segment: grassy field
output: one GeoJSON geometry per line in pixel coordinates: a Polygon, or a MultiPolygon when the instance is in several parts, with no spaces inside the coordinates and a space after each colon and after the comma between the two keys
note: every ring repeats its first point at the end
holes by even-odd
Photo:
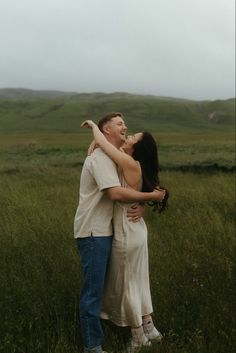
{"type": "MultiPolygon", "coordinates": [[[[73,220],[78,201],[79,181],[82,164],[91,135],[87,133],[79,134],[63,134],[36,133],[32,134],[9,134],[0,136],[0,260],[0,353],[79,353],[82,347],[78,319],[78,305],[81,280],[78,255],[73,237],[73,220]]],[[[164,336],[163,343],[142,351],[164,353],[232,353],[235,349],[235,282],[234,193],[234,136],[230,133],[163,133],[154,134],[159,144],[160,161],[162,166],[161,180],[170,190],[171,196],[169,210],[164,215],[156,215],[147,208],[146,217],[149,234],[150,274],[156,324],[164,336]]],[[[129,337],[129,330],[117,328],[108,323],[104,323],[106,338],[103,347],[109,352],[122,353],[129,337]]]]}
{"type": "MultiPolygon", "coordinates": [[[[0,168],[0,172],[6,170],[10,173],[16,172],[22,169],[43,167],[76,167],[82,164],[87,152],[87,147],[90,143],[92,138],[91,132],[81,130],[82,133],[71,134],[69,133],[50,133],[0,134],[0,157],[2,161],[0,168]]],[[[186,170],[218,170],[231,171],[235,169],[234,156],[234,133],[230,132],[191,132],[187,133],[165,132],[156,133],[153,134],[158,144],[160,164],[163,169],[186,170]]]]}

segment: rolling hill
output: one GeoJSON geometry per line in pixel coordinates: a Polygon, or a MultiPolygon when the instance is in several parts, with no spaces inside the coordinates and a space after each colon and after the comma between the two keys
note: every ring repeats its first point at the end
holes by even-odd
{"type": "Polygon", "coordinates": [[[120,92],[108,94],[102,93],[83,93],[52,91],[35,91],[24,89],[9,89],[0,89],[0,132],[4,133],[21,132],[81,132],[80,125],[83,120],[90,119],[97,121],[107,112],[112,111],[119,111],[123,113],[130,130],[135,131],[145,130],[156,131],[179,131],[184,132],[196,130],[201,131],[231,131],[234,129],[235,113],[235,97],[227,100],[203,101],[197,101],[167,97],[137,95],[120,92]]]}

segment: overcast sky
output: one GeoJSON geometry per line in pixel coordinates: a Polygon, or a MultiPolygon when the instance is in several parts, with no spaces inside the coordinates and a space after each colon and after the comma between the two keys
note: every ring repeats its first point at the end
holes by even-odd
{"type": "Polygon", "coordinates": [[[21,87],[35,89],[52,89],[81,92],[126,92],[198,99],[208,99],[227,98],[235,96],[234,85],[235,76],[234,67],[235,52],[234,41],[235,37],[234,26],[234,0],[0,0],[0,88],[9,87],[21,87]]]}

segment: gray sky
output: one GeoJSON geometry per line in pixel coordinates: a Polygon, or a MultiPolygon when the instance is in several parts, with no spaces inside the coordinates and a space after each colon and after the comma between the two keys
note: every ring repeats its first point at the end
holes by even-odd
{"type": "Polygon", "coordinates": [[[199,99],[208,99],[227,98],[235,96],[234,85],[235,74],[234,69],[235,50],[234,43],[234,0],[0,0],[0,87],[22,87],[34,89],[52,89],[82,92],[124,92],[199,99]]]}

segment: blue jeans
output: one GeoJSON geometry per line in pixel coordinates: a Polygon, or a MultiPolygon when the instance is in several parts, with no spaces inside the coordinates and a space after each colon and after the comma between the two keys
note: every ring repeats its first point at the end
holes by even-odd
{"type": "Polygon", "coordinates": [[[85,348],[84,349],[84,353],[88,353],[92,352],[97,353],[101,353],[102,351],[101,345],[103,337],[103,332],[100,319],[100,313],[105,277],[107,267],[111,252],[112,244],[112,236],[108,236],[97,237],[92,236],[84,238],[77,238],[77,244],[80,254],[81,267],[83,276],[83,283],[80,295],[80,320],[81,332],[85,348]]]}

